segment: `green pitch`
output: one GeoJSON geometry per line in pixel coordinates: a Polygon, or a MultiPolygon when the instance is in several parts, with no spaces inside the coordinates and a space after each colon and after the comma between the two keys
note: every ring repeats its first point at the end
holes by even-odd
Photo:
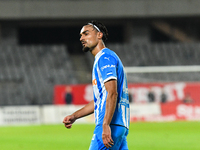
{"type": "MultiPolygon", "coordinates": [[[[62,125],[50,125],[28,126],[18,126],[0,127],[0,149],[3,150],[87,150],[89,146],[93,133],[94,127],[96,126],[89,124],[75,124],[71,129],[67,129],[62,125]]],[[[171,122],[169,123],[132,123],[130,126],[130,131],[128,137],[128,144],[130,150],[200,150],[200,122],[171,122]]]]}

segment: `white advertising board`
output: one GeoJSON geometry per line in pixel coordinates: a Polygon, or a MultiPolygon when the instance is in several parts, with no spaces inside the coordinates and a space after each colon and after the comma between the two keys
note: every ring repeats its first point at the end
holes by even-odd
{"type": "MultiPolygon", "coordinates": [[[[45,105],[43,106],[16,106],[0,107],[0,125],[23,125],[42,124],[62,124],[64,117],[71,114],[84,106],[80,105],[45,105]]],[[[160,106],[159,104],[131,104],[130,107],[130,115],[136,117],[144,117],[157,116],[161,115],[160,106]]],[[[77,120],[76,123],[94,123],[94,115],[90,115],[88,116],[77,120]]]]}
{"type": "Polygon", "coordinates": [[[135,117],[139,117],[152,116],[156,116],[161,115],[161,113],[160,104],[156,103],[151,103],[153,104],[131,104],[130,107],[130,115],[135,117]]]}
{"type": "Polygon", "coordinates": [[[1,121],[0,120],[1,125],[10,125],[27,124],[39,124],[41,123],[40,112],[40,108],[37,106],[10,106],[8,107],[0,107],[0,111],[1,121]]]}

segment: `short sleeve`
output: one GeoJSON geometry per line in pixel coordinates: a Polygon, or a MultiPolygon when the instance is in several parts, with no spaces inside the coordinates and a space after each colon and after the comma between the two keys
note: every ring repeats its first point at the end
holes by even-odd
{"type": "Polygon", "coordinates": [[[99,69],[101,73],[103,80],[104,83],[112,79],[118,80],[117,79],[117,72],[116,74],[117,61],[113,56],[106,54],[104,55],[102,55],[99,60],[98,65],[99,65],[99,69]]]}

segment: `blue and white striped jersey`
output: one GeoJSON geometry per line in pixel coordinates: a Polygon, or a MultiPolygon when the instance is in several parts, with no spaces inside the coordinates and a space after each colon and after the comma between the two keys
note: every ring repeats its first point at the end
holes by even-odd
{"type": "Polygon", "coordinates": [[[92,78],[93,87],[94,99],[95,111],[94,109],[95,117],[95,124],[98,125],[103,124],[103,120],[104,118],[106,105],[107,91],[106,91],[104,83],[110,80],[111,79],[116,79],[117,81],[117,89],[118,95],[116,107],[111,123],[112,124],[124,126],[129,129],[130,116],[129,105],[128,91],[127,80],[126,75],[124,71],[123,65],[116,53],[107,48],[105,48],[96,54],[94,63],[93,67],[92,78]]]}

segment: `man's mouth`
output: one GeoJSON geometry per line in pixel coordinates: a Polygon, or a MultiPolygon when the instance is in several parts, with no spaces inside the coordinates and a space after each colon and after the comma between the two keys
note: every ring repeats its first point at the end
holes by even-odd
{"type": "Polygon", "coordinates": [[[82,42],[82,45],[85,46],[86,42],[82,42]]]}

